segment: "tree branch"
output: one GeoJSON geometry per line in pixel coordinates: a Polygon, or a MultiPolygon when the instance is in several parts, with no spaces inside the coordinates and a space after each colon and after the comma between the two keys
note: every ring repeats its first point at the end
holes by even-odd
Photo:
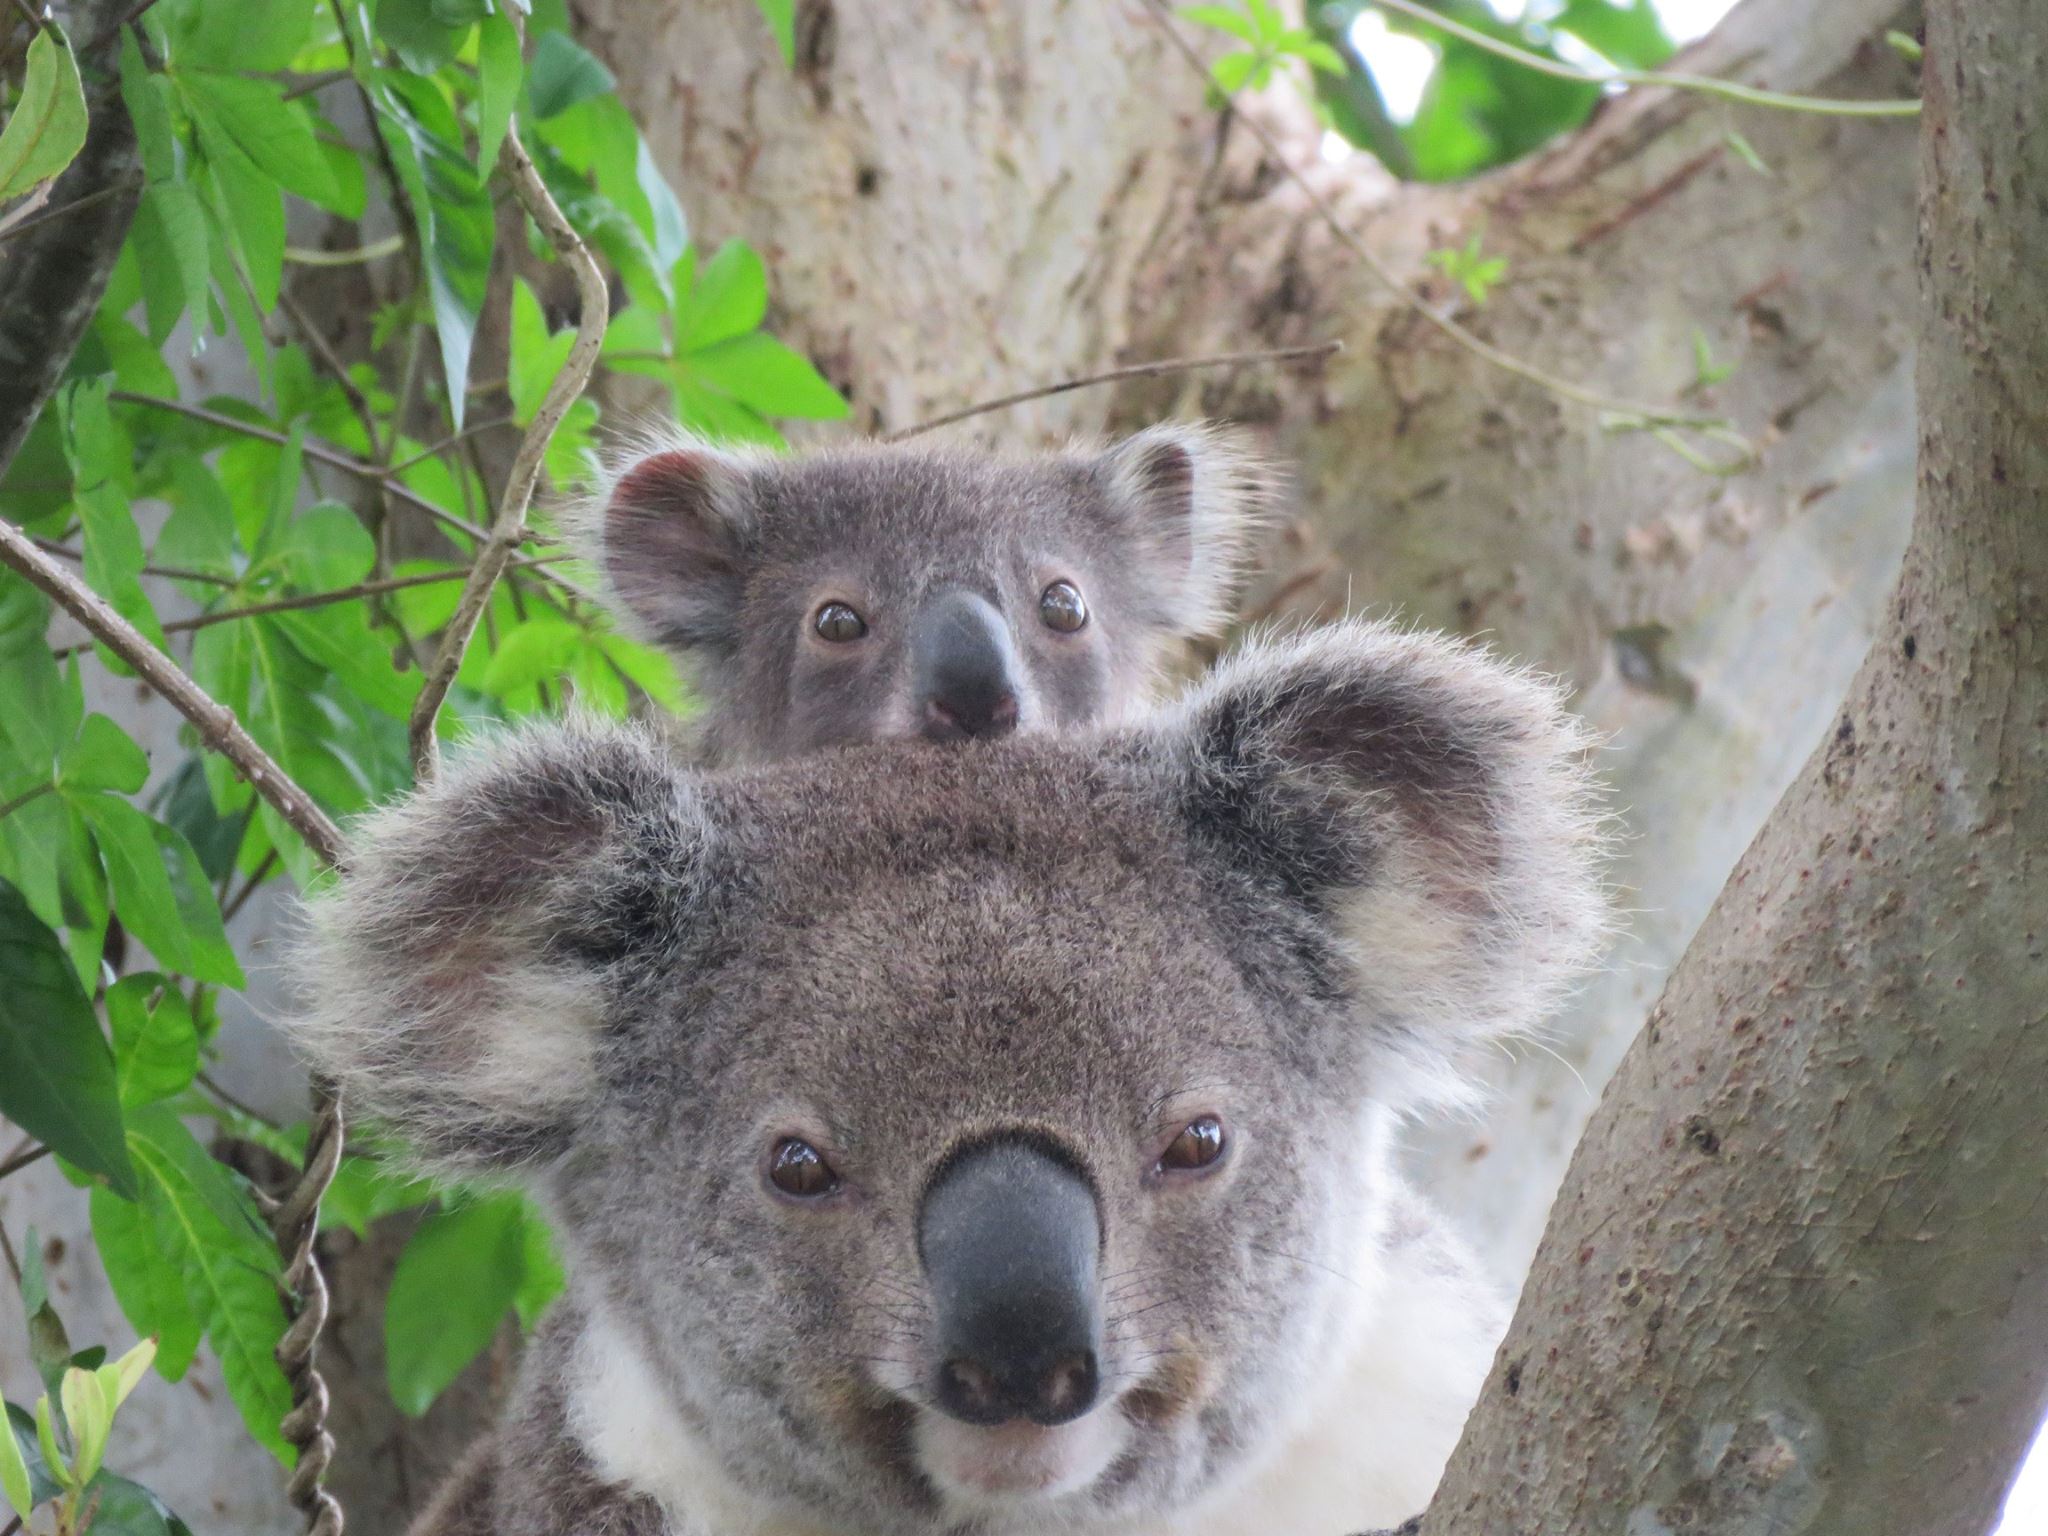
{"type": "Polygon", "coordinates": [[[342,839],[334,823],[246,731],[230,709],[211,698],[169,658],[76,576],[50,559],[15,525],[0,518],[0,559],[53,599],[66,612],[135,669],[137,673],[195,726],[205,744],[229,760],[237,771],[325,862],[334,863],[341,857],[342,839]]]}
{"type": "Polygon", "coordinates": [[[576,278],[580,307],[577,331],[570,351],[521,440],[490,535],[478,553],[456,610],[447,627],[411,716],[410,739],[416,775],[429,777],[436,765],[435,721],[494,586],[526,533],[525,520],[548,445],[559,422],[586,386],[597,360],[609,315],[609,295],[601,271],[552,198],[518,136],[516,122],[507,132],[499,159],[521,203],[576,278]]]}
{"type": "Polygon", "coordinates": [[[1119,367],[986,400],[882,436],[881,442],[900,442],[987,413],[1082,388],[1134,378],[1159,376],[1198,370],[1265,363],[1325,359],[1343,350],[1343,341],[1335,339],[1301,346],[1162,360],[1119,367]]]}
{"type": "Polygon", "coordinates": [[[1431,1536],[1510,1529],[1524,1536],[1621,1529],[1979,1534],[1995,1522],[2013,1472],[2048,1408],[2048,1227],[2040,1218],[2048,1171],[2042,893],[2048,883],[2048,554],[2048,450],[2036,404],[2048,390],[2048,111],[2038,90],[2048,52],[2033,0],[1944,0],[1929,6],[1920,181],[1919,498],[1899,589],[1834,727],[1747,851],[1612,1081],[1574,1157],[1514,1322],[1421,1530],[1431,1536]]]}

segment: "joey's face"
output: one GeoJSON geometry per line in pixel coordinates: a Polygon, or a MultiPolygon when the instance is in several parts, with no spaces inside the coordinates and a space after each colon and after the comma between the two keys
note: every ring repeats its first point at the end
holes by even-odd
{"type": "Polygon", "coordinates": [[[969,452],[858,446],[775,460],[733,459],[701,447],[652,453],[630,465],[613,483],[593,551],[624,611],[656,640],[691,660],[709,703],[711,744],[725,760],[773,760],[849,743],[899,738],[957,741],[1122,717],[1147,696],[1177,641],[1218,628],[1263,502],[1244,461],[1220,438],[1195,429],[1159,429],[1106,452],[1009,459],[969,452]]]}
{"type": "MultiPolygon", "coordinates": [[[[633,1084],[565,1166],[559,1201],[572,1241],[636,1316],[662,1320],[653,1344],[666,1380],[741,1483],[788,1489],[848,1529],[1031,1531],[1181,1502],[1229,1475],[1289,1407],[1345,1311],[1370,1166],[1356,1118],[1367,1074],[1356,1033],[1305,1009],[1262,1004],[1224,953],[1174,854],[1141,829],[1093,849],[1005,816],[961,827],[907,810],[851,878],[841,848],[813,848],[806,868],[759,869],[729,970],[657,999],[615,1069],[633,1084]],[[690,1030],[662,1026],[668,1009],[690,1013],[690,1030]]],[[[962,782],[1036,774],[1031,755],[964,761],[962,782]]],[[[1047,781],[1048,804],[1076,792],[1047,781]]]]}

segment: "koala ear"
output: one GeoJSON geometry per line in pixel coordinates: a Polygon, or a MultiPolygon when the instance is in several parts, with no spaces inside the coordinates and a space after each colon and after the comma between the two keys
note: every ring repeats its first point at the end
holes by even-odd
{"type": "Polygon", "coordinates": [[[1350,620],[1238,653],[1149,731],[1144,757],[1165,762],[1195,844],[1221,861],[1234,888],[1262,908],[1246,930],[1314,935],[1312,948],[1333,950],[1348,988],[1409,1070],[1394,1077],[1391,1094],[1421,1100],[1461,1097],[1460,1059],[1473,1044],[1535,1025],[1593,956],[1607,924],[1598,866],[1603,842],[1584,757],[1589,741],[1552,685],[1460,641],[1350,620]]]}
{"type": "Polygon", "coordinates": [[[1134,537],[1134,557],[1148,591],[1156,595],[1167,628],[1182,636],[1215,635],[1229,624],[1246,563],[1272,515],[1275,475],[1239,433],[1201,424],[1166,424],[1147,429],[1112,446],[1094,464],[1117,515],[1134,537]]]}
{"type": "Polygon", "coordinates": [[[595,1091],[616,971],[643,968],[684,937],[708,842],[694,791],[647,736],[621,728],[582,724],[535,729],[496,742],[457,762],[425,789],[359,824],[335,886],[314,901],[295,967],[304,1005],[287,1027],[315,1070],[339,1082],[350,1105],[401,1132],[426,1167],[460,1176],[545,1161],[565,1150],[578,1115],[595,1091]]]}
{"type": "Polygon", "coordinates": [[[691,442],[639,454],[610,469],[599,497],[573,514],[578,540],[635,626],[653,642],[671,648],[728,651],[736,645],[739,608],[749,570],[755,515],[749,461],[691,442]]]}

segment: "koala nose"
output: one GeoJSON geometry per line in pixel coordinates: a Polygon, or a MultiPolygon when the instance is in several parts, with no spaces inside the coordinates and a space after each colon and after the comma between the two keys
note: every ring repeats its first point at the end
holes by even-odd
{"type": "Polygon", "coordinates": [[[979,593],[953,588],[930,599],[914,622],[910,638],[915,695],[920,709],[920,730],[929,740],[946,741],[1005,735],[1017,726],[1019,715],[1016,654],[1010,631],[998,609],[979,593]]]}
{"type": "Polygon", "coordinates": [[[964,1422],[987,1426],[1021,1418],[1046,1426],[1066,1422],[1087,1412],[1099,1396],[1102,1323],[1098,1278],[1100,1219],[1094,1192],[1079,1172],[1048,1150],[1027,1140],[1003,1139],[975,1147],[947,1161],[926,1192],[918,1221],[919,1248],[934,1306],[937,1359],[931,1393],[941,1411],[964,1422]]]}

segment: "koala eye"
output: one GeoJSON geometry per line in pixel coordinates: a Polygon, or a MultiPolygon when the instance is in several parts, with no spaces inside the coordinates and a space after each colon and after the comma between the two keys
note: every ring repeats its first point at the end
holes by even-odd
{"type": "Polygon", "coordinates": [[[839,1177],[815,1148],[799,1138],[785,1137],[777,1142],[771,1152],[767,1173],[770,1182],[779,1192],[794,1198],[807,1200],[816,1199],[832,1194],[840,1187],[839,1177]]]}
{"type": "Polygon", "coordinates": [[[1222,1156],[1227,1143],[1223,1124],[1216,1116],[1204,1115],[1188,1123],[1167,1146],[1158,1161],[1161,1172],[1199,1172],[1216,1164],[1222,1156]]]}
{"type": "Polygon", "coordinates": [[[1048,628],[1060,632],[1076,632],[1088,622],[1088,610],[1085,600],[1076,586],[1066,580],[1054,581],[1043,590],[1039,602],[1039,610],[1042,621],[1048,628]]]}
{"type": "Polygon", "coordinates": [[[833,601],[826,603],[818,610],[814,620],[814,628],[821,638],[834,643],[846,643],[859,639],[867,633],[867,625],[858,612],[846,603],[833,601]]]}

